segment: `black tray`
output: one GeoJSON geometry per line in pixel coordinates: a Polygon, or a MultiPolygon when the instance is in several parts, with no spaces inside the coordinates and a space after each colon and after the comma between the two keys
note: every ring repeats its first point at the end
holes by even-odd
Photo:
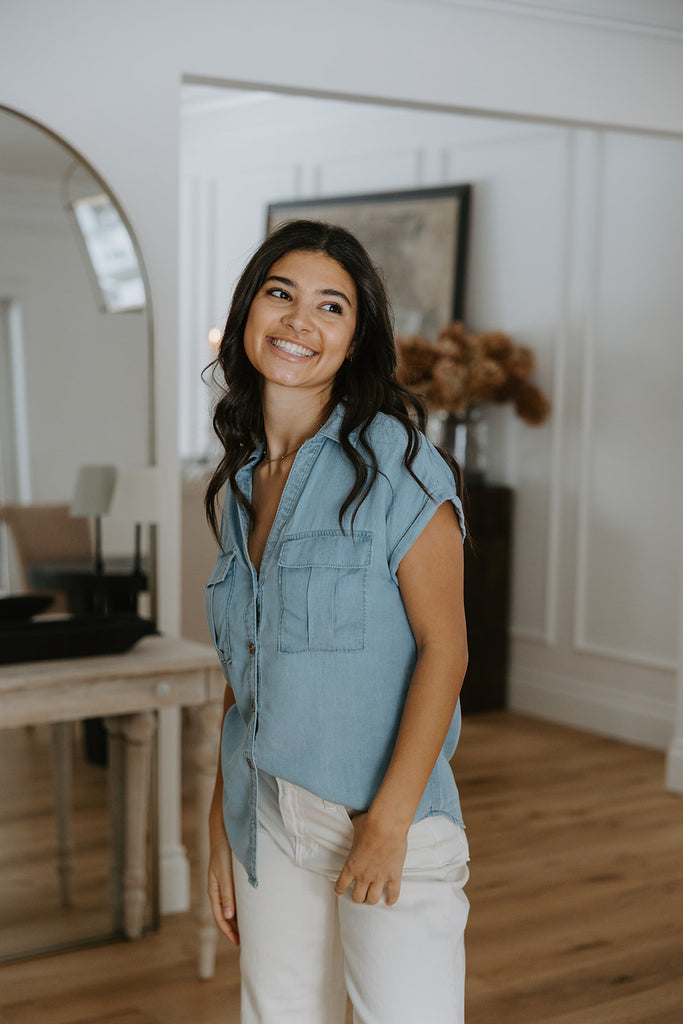
{"type": "Polygon", "coordinates": [[[38,593],[8,595],[0,597],[0,625],[8,620],[16,621],[28,619],[46,610],[54,601],[54,595],[38,593]]]}
{"type": "Polygon", "coordinates": [[[122,653],[128,650],[143,636],[158,633],[154,622],[134,615],[117,614],[109,616],[75,616],[64,619],[13,622],[7,621],[0,622],[0,664],[69,658],[88,657],[122,653]]]}

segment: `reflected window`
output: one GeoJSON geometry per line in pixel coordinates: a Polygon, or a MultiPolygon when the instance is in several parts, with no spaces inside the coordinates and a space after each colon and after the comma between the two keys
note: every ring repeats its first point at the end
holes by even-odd
{"type": "Polygon", "coordinates": [[[101,298],[101,303],[105,312],[122,312],[143,310],[145,306],[145,289],[136,253],[130,235],[117,210],[107,195],[101,194],[75,200],[70,204],[82,236],[101,298]]]}

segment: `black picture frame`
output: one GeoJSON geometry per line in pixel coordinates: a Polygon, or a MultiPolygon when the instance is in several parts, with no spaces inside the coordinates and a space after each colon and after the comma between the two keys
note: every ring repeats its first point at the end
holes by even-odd
{"type": "Polygon", "coordinates": [[[359,238],[383,273],[394,313],[396,334],[419,334],[433,341],[439,329],[452,320],[464,319],[468,239],[472,187],[468,183],[433,188],[279,201],[267,205],[266,232],[284,222],[301,218],[326,221],[346,227],[359,238]]]}

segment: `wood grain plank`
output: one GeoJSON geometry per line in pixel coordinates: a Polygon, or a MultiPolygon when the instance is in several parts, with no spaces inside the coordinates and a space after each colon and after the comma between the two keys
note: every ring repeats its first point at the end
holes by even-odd
{"type": "MultiPolygon", "coordinates": [[[[682,1024],[683,1008],[683,798],[664,792],[664,755],[518,715],[503,712],[466,717],[454,768],[461,794],[472,855],[468,933],[467,1024],[682,1024]]],[[[197,981],[194,921],[190,913],[163,918],[161,930],[136,943],[119,943],[0,967],[0,1024],[220,1024],[237,1024],[239,1017],[239,954],[226,942],[219,942],[215,979],[197,981]]],[[[15,793],[14,810],[29,821],[46,802],[39,783],[34,805],[28,793],[15,793]]],[[[184,795],[185,843],[192,852],[197,835],[189,776],[184,795]]],[[[94,805],[87,819],[97,821],[94,805]]]]}

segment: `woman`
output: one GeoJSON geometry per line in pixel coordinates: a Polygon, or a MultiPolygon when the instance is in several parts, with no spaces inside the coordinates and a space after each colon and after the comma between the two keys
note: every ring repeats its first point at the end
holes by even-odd
{"type": "Polygon", "coordinates": [[[207,514],[222,548],[206,590],[207,615],[228,684],[216,787],[211,810],[209,892],[218,928],[241,948],[242,1024],[342,1024],[348,990],[357,1024],[453,1024],[463,1019],[465,897],[468,851],[450,763],[460,730],[458,696],[467,661],[462,585],[464,532],[455,461],[433,447],[407,414],[411,404],[423,428],[424,406],[393,377],[396,359],[388,306],[381,279],[358,240],[342,228],[296,220],[274,231],[251,258],[237,286],[216,362],[226,383],[213,420],[225,454],[206,491],[207,514]],[[227,482],[219,527],[218,494],[227,482]]]}

